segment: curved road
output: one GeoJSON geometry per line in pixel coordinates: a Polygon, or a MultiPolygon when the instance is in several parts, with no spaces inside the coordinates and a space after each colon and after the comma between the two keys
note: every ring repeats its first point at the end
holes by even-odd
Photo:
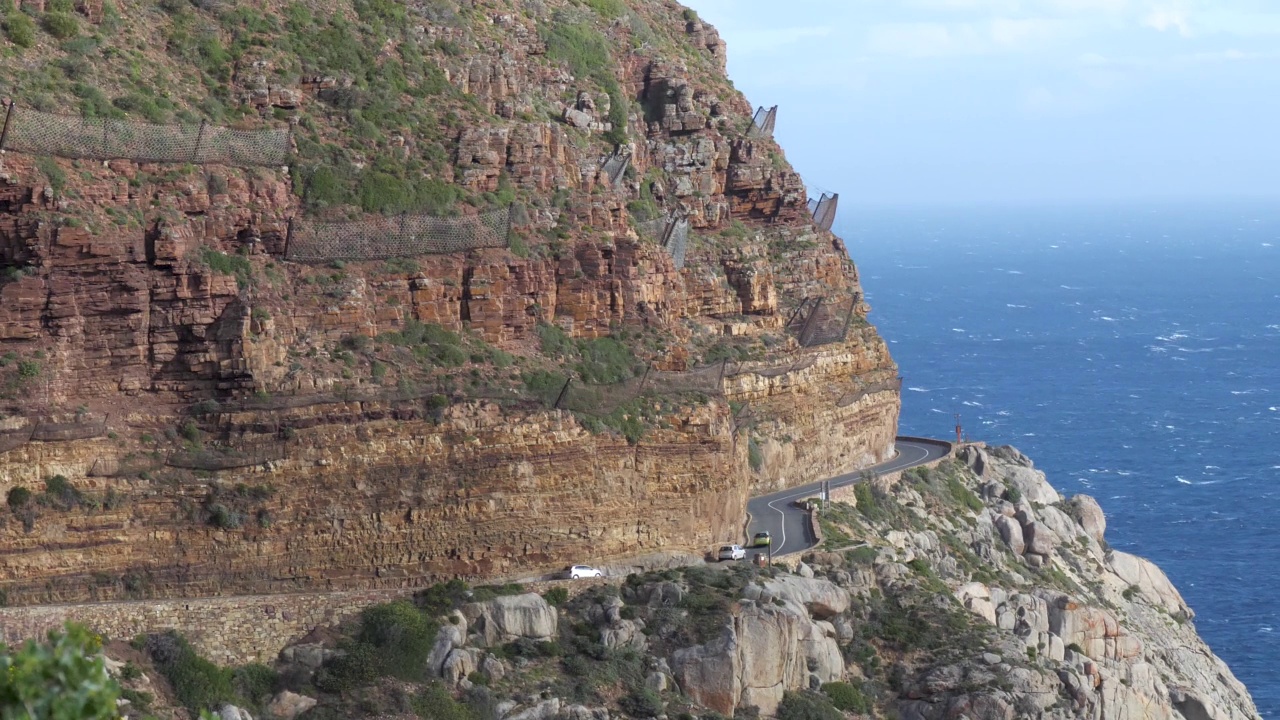
{"type": "MultiPolygon", "coordinates": [[[[757,532],[769,531],[773,539],[774,557],[807,550],[815,544],[807,518],[807,512],[794,504],[796,499],[820,495],[822,482],[820,481],[751,499],[747,505],[751,518],[748,540],[757,532]]],[[[870,468],[834,477],[829,479],[831,490],[858,483],[865,473],[880,474],[903,470],[943,458],[950,452],[951,444],[943,441],[927,441],[919,439],[898,437],[895,442],[895,458],[870,468]]]]}

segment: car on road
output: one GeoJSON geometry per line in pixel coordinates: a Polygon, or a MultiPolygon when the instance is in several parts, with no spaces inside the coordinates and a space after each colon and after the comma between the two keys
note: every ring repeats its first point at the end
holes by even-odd
{"type": "Polygon", "coordinates": [[[720,546],[717,555],[718,560],[741,560],[746,558],[746,551],[739,545],[735,544],[728,544],[720,546]]]}
{"type": "Polygon", "coordinates": [[[574,565],[565,569],[564,574],[568,579],[576,580],[586,578],[597,578],[604,577],[604,573],[600,569],[585,565],[574,565]]]}
{"type": "Polygon", "coordinates": [[[753,538],[751,547],[770,547],[772,540],[770,533],[766,531],[756,533],[753,538]]]}

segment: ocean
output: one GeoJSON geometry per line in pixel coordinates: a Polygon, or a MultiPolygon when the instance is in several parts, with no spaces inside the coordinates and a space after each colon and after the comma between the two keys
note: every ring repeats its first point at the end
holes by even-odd
{"type": "Polygon", "coordinates": [[[1107,539],[1115,547],[1151,558],[1165,570],[1197,614],[1195,623],[1202,636],[1249,688],[1263,717],[1280,719],[1280,602],[1280,240],[1280,204],[1231,203],[910,209],[843,208],[837,228],[859,268],[874,322],[888,341],[903,378],[902,434],[952,438],[957,412],[969,439],[1018,446],[1063,494],[1085,493],[1097,497],[1108,517],[1107,539]]]}

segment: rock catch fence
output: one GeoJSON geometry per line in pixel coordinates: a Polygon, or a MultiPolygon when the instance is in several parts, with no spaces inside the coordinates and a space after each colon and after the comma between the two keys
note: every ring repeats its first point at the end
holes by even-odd
{"type": "Polygon", "coordinates": [[[608,179],[610,185],[616,187],[630,164],[631,160],[631,155],[620,151],[616,151],[607,158],[602,165],[601,169],[608,179]]]}
{"type": "Polygon", "coordinates": [[[814,347],[844,341],[856,315],[858,299],[853,296],[833,298],[805,298],[792,314],[787,324],[787,329],[803,347],[814,347]]]}
{"type": "Polygon", "coordinates": [[[291,145],[288,130],[280,128],[256,130],[240,130],[207,124],[155,124],[106,118],[89,118],[59,115],[21,107],[11,102],[6,109],[4,123],[0,132],[0,150],[82,159],[101,160],[125,159],[141,162],[220,164],[236,166],[270,166],[288,163],[291,145]]]}
{"type": "Polygon", "coordinates": [[[335,260],[377,260],[433,254],[447,254],[485,248],[507,248],[509,243],[511,207],[475,215],[448,217],[421,215],[403,215],[345,222],[321,222],[297,217],[289,223],[284,259],[302,263],[325,262],[335,260]]]}
{"type": "Polygon", "coordinates": [[[829,193],[823,192],[819,199],[809,199],[808,206],[816,224],[821,230],[830,231],[834,223],[838,207],[839,193],[829,193]]]}
{"type": "Polygon", "coordinates": [[[639,227],[640,233],[657,241],[672,257],[677,271],[684,268],[689,240],[690,224],[687,216],[672,215],[641,223],[639,227]]]}
{"type": "Polygon", "coordinates": [[[772,137],[775,129],[778,106],[776,105],[767,109],[762,106],[758,108],[753,118],[752,125],[748,133],[748,137],[772,137]]]}

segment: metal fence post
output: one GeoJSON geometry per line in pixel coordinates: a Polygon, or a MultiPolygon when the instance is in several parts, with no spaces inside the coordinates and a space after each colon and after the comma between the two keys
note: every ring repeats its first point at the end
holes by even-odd
{"type": "Polygon", "coordinates": [[[566,382],[553,405],[553,409],[559,409],[562,401],[567,393],[573,378],[568,378],[566,382]]]}
{"type": "Polygon", "coordinates": [[[287,223],[284,253],[284,257],[286,260],[290,258],[290,248],[294,233],[294,218],[290,217],[287,223]]]}
{"type": "Polygon", "coordinates": [[[4,151],[5,143],[10,127],[16,104],[16,101],[11,100],[8,105],[2,130],[0,130],[0,151],[4,151]]]}
{"type": "Polygon", "coordinates": [[[207,121],[202,118],[200,127],[191,159],[192,164],[198,163],[198,160],[203,139],[206,129],[207,121]]]}

